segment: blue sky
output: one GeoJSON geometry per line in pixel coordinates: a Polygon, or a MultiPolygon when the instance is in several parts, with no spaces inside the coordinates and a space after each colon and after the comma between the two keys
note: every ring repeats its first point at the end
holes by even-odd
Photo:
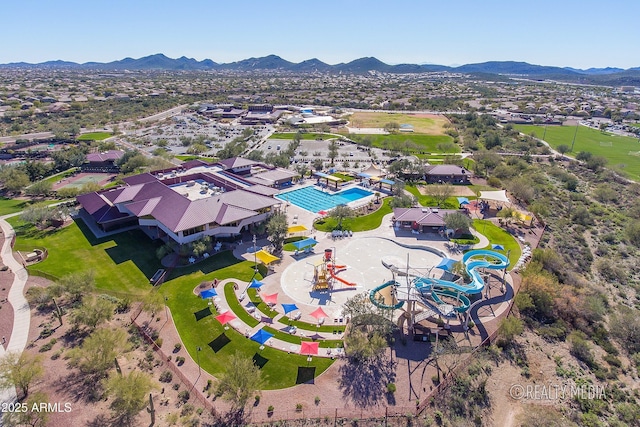
{"type": "Polygon", "coordinates": [[[315,57],[331,65],[373,55],[386,63],[433,63],[447,65],[506,60],[523,61],[535,64],[582,68],[610,66],[624,68],[640,66],[638,42],[640,38],[640,3],[636,0],[613,0],[608,2],[588,0],[539,0],[526,2],[510,0],[367,0],[259,0],[183,0],[179,1],[149,0],[18,0],[3,2],[2,11],[0,62],[39,62],[58,59],[80,62],[107,62],[128,57],[136,58],[160,52],[174,59],[181,56],[225,62],[274,54],[295,62],[315,57]]]}

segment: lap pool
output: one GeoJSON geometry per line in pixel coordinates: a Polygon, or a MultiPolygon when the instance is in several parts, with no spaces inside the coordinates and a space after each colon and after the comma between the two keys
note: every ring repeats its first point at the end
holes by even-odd
{"type": "Polygon", "coordinates": [[[313,186],[309,186],[278,194],[276,198],[293,204],[306,210],[316,213],[322,210],[328,210],[342,204],[346,204],[373,195],[373,193],[364,189],[355,187],[351,188],[335,193],[326,193],[317,189],[313,186]]]}

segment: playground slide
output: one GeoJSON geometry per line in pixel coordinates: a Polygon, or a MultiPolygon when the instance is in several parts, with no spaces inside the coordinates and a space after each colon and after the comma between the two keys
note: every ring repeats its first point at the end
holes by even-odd
{"type": "Polygon", "coordinates": [[[336,280],[348,286],[356,286],[356,283],[352,283],[345,280],[339,277],[335,274],[335,272],[334,268],[328,268],[328,271],[331,277],[336,280]]]}
{"type": "Polygon", "coordinates": [[[375,298],[375,294],[381,290],[387,287],[392,286],[396,286],[399,284],[392,280],[380,285],[370,291],[369,296],[371,302],[378,307],[388,309],[399,309],[404,303],[404,301],[400,301],[394,305],[390,305],[382,303],[375,298]]]}
{"type": "Polygon", "coordinates": [[[336,273],[347,269],[347,266],[345,265],[339,265],[327,264],[327,268],[332,270],[336,273]]]}

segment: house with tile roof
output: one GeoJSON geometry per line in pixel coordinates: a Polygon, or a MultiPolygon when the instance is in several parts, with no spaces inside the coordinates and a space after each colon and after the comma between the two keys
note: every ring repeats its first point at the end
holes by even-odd
{"type": "Polygon", "coordinates": [[[232,172],[234,164],[242,171],[247,162],[237,161],[230,164],[209,164],[202,162],[189,162],[176,169],[157,171],[132,176],[124,179],[125,185],[115,188],[79,195],[77,200],[81,207],[81,217],[99,229],[106,232],[136,225],[153,239],[173,240],[179,244],[189,243],[205,236],[226,237],[238,235],[265,221],[278,209],[282,202],[273,197],[279,190],[258,182],[252,182],[250,174],[239,175],[232,172]]]}
{"type": "Polygon", "coordinates": [[[470,171],[461,166],[448,164],[444,164],[442,165],[430,165],[425,168],[425,181],[428,183],[439,183],[462,184],[469,184],[472,173],[470,171]]]}
{"type": "Polygon", "coordinates": [[[445,216],[457,212],[464,212],[464,210],[448,210],[436,208],[422,207],[413,207],[411,208],[393,208],[393,220],[395,229],[405,229],[423,233],[430,232],[438,232],[444,229],[445,225],[445,216]]]}

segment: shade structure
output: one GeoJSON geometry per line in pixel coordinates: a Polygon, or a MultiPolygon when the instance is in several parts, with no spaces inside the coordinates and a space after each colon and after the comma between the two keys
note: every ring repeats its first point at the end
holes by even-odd
{"type": "Polygon", "coordinates": [[[248,287],[248,288],[252,288],[259,289],[262,285],[263,287],[264,283],[259,281],[254,278],[250,283],[248,287]]]}
{"type": "Polygon", "coordinates": [[[496,201],[504,203],[510,203],[510,201],[507,196],[506,194],[506,190],[499,190],[497,191],[482,191],[481,190],[479,199],[496,201]]]}
{"type": "Polygon", "coordinates": [[[326,313],[323,311],[321,307],[318,307],[317,309],[313,311],[310,315],[317,319],[326,318],[328,317],[326,313]]]}
{"type": "Polygon", "coordinates": [[[446,271],[450,271],[453,267],[457,261],[453,259],[445,258],[435,267],[446,271]]]}
{"type": "Polygon", "coordinates": [[[306,226],[302,225],[293,225],[295,226],[288,227],[288,228],[287,232],[290,234],[303,232],[308,231],[308,228],[306,226]]]}
{"type": "Polygon", "coordinates": [[[465,197],[457,197],[458,203],[461,205],[466,205],[470,204],[470,201],[465,197]]]}
{"type": "Polygon", "coordinates": [[[283,309],[285,314],[287,314],[290,312],[297,310],[299,308],[295,305],[297,304],[282,304],[283,309]]]}
{"type": "Polygon", "coordinates": [[[321,210],[317,212],[318,214],[323,216],[326,215],[327,215],[327,211],[323,210],[321,210]]]}
{"type": "Polygon", "coordinates": [[[305,355],[317,355],[318,353],[319,346],[319,342],[315,342],[303,341],[302,340],[300,350],[300,354],[305,355]]]}
{"type": "Polygon", "coordinates": [[[262,298],[262,299],[264,303],[274,305],[278,303],[277,302],[278,293],[274,293],[274,294],[267,295],[263,295],[262,298]]]}
{"type": "Polygon", "coordinates": [[[226,311],[220,314],[215,318],[223,325],[237,318],[231,311],[226,311]]]}
{"type": "Polygon", "coordinates": [[[497,250],[505,250],[504,246],[499,244],[492,244],[491,247],[492,249],[497,250]]]}
{"type": "Polygon", "coordinates": [[[256,251],[255,255],[258,260],[266,265],[268,265],[273,262],[278,260],[281,259],[277,257],[264,250],[261,250],[257,252],[256,251]]]}
{"type": "Polygon", "coordinates": [[[208,289],[201,292],[200,293],[200,297],[204,299],[214,297],[218,295],[215,289],[208,289]]]}
{"type": "Polygon", "coordinates": [[[259,329],[250,339],[259,343],[259,344],[264,345],[269,339],[273,337],[273,334],[272,334],[268,332],[263,329],[259,329]]]}
{"type": "Polygon", "coordinates": [[[306,239],[300,240],[292,243],[294,247],[298,250],[301,250],[310,247],[315,246],[319,242],[312,238],[308,238],[306,239]]]}

